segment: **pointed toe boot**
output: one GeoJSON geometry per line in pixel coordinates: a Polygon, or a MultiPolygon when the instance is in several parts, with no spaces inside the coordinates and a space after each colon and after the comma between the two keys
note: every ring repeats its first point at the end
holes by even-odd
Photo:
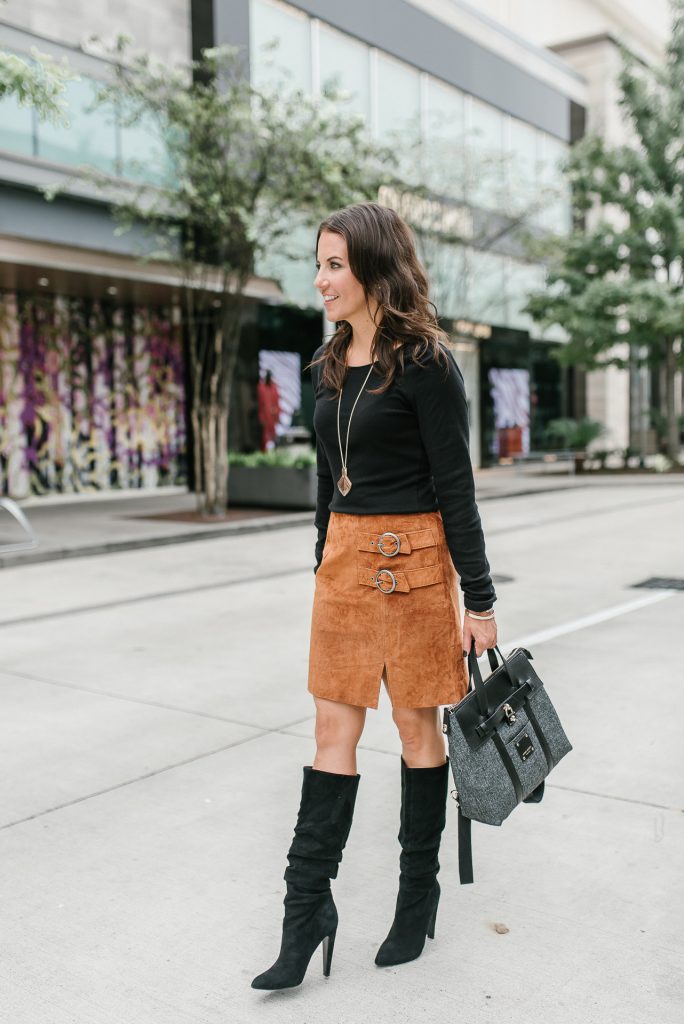
{"type": "Polygon", "coordinates": [[[288,865],[285,871],[286,890],[280,952],[274,964],[266,971],[254,978],[251,984],[254,989],[273,990],[298,986],[303,980],[309,963],[318,945],[322,946],[324,976],[329,977],[338,922],[337,910],[331,893],[330,880],[336,876],[351,826],[360,775],[344,775],[322,771],[305,766],[300,806],[295,832],[287,857],[288,865]]]}
{"type": "Polygon", "coordinates": [[[394,919],[388,935],[378,950],[375,960],[377,966],[393,966],[413,960],[422,954],[427,937],[434,938],[436,917],[440,894],[440,887],[436,877],[439,870],[438,854],[446,818],[446,803],[449,763],[448,758],[442,766],[427,768],[409,768],[401,757],[401,805],[399,839],[401,845],[399,890],[396,902],[394,919]]]}

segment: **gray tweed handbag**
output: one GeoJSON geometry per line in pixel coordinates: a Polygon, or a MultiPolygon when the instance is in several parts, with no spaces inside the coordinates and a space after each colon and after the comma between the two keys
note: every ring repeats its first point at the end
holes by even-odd
{"type": "Polygon", "coordinates": [[[572,748],[544,686],[530,663],[532,656],[526,648],[515,648],[505,660],[498,646],[494,647],[502,662],[499,666],[493,649],[487,650],[492,673],[483,681],[477,661],[474,640],[468,656],[469,690],[459,704],[444,707],[443,730],[448,737],[449,757],[456,790],[452,792],[458,804],[459,873],[462,885],[473,881],[470,823],[474,820],[493,825],[500,825],[520,802],[537,803],[543,798],[545,778],[553,768],[572,748]]]}

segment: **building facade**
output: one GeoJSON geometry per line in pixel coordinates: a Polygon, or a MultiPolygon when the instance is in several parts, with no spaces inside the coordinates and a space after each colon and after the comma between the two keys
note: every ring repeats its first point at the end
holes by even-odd
{"type": "MultiPolygon", "coordinates": [[[[535,44],[550,48],[579,73],[587,83],[586,102],[586,131],[601,135],[609,145],[622,145],[631,142],[631,134],[618,103],[617,77],[621,67],[620,47],[624,46],[648,67],[662,62],[671,28],[671,12],[668,0],[654,0],[647,4],[634,0],[565,0],[551,5],[543,0],[480,0],[478,8],[498,23],[513,29],[535,44]]],[[[624,370],[611,366],[586,374],[585,403],[579,410],[608,427],[608,436],[600,440],[601,447],[631,448],[636,451],[657,451],[657,439],[649,421],[650,406],[657,407],[664,387],[664,368],[653,373],[647,369],[624,370]]],[[[682,377],[680,373],[676,389],[678,412],[682,412],[682,377]]],[[[617,342],[614,353],[627,358],[627,345],[617,342]]],[[[612,216],[605,211],[596,210],[593,216],[612,216]]]]}
{"type": "MultiPolygon", "coordinates": [[[[0,46],[28,58],[32,47],[68,62],[80,78],[67,85],[70,128],[56,127],[10,99],[0,101],[0,493],[14,496],[186,484],[190,475],[185,354],[178,299],[180,283],[166,264],[138,260],[146,242],[139,233],[117,234],[108,206],[77,172],[86,163],[127,182],[152,172],[164,158],[163,146],[151,130],[128,127],[89,108],[98,82],[111,74],[103,46],[89,40],[94,33],[106,43],[122,32],[134,37],[136,48],[182,63],[206,46],[235,42],[245,48],[255,85],[289,81],[314,94],[333,81],[347,93],[349,108],[363,117],[373,138],[394,144],[408,187],[400,193],[386,187],[378,198],[416,220],[410,184],[428,184],[438,203],[441,229],[416,233],[438,308],[469,387],[473,460],[478,465],[543,444],[543,424],[576,408],[575,382],[552,357],[563,335],[539,335],[522,311],[528,292],[543,281],[543,268],[529,259],[506,225],[518,214],[536,232],[568,230],[570,199],[559,188],[558,165],[582,127],[587,88],[582,77],[557,56],[453,0],[378,0],[373,5],[351,0],[342,5],[326,0],[129,0],[121,5],[74,3],[65,8],[50,0],[9,0],[0,11],[0,46]],[[41,189],[57,182],[65,188],[50,204],[41,189]],[[457,224],[460,244],[446,239],[457,224]]],[[[313,279],[313,233],[294,223],[290,237],[298,259],[263,261],[249,285],[253,306],[243,334],[230,425],[234,448],[259,447],[255,388],[264,367],[285,375],[289,418],[298,411],[302,425],[310,427],[313,402],[308,375],[299,371],[321,340],[323,319],[313,279]]]]}
{"type": "MultiPolygon", "coordinates": [[[[572,142],[582,131],[586,87],[582,77],[557,57],[459,3],[380,0],[371,6],[358,0],[337,4],[327,0],[198,0],[193,4],[195,48],[226,43],[243,45],[249,54],[251,79],[257,87],[300,88],[315,97],[330,83],[345,93],[347,110],[363,117],[372,138],[393,147],[407,184],[405,190],[382,188],[378,199],[405,215],[416,231],[420,255],[431,279],[433,296],[466,379],[470,401],[472,453],[474,464],[489,464],[507,456],[544,446],[544,428],[550,419],[573,412],[577,403],[574,374],[562,371],[551,353],[563,340],[562,332],[540,334],[523,311],[529,292],[544,283],[544,268],[530,259],[508,225],[521,219],[532,232],[566,232],[570,225],[570,196],[564,192],[558,168],[572,142]],[[431,215],[430,230],[420,231],[421,213],[411,196],[411,184],[427,186],[435,197],[444,238],[431,215]],[[455,222],[459,241],[453,241],[455,222]]],[[[274,258],[257,269],[276,280],[290,302],[304,309],[320,309],[320,298],[313,289],[315,232],[292,225],[290,256],[302,253],[302,260],[274,258]]]]}

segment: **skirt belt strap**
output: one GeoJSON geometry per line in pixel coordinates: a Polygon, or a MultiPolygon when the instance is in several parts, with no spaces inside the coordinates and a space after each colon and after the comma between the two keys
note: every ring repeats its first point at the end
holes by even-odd
{"type": "MultiPolygon", "coordinates": [[[[397,533],[400,543],[398,554],[409,554],[414,550],[427,547],[436,546],[437,541],[432,530],[428,529],[416,531],[397,533]]],[[[378,553],[379,549],[378,543],[383,534],[379,533],[363,533],[357,535],[358,545],[358,550],[374,553],[378,553]]],[[[392,551],[396,545],[386,535],[383,544],[386,551],[392,551]]]]}
{"type": "Polygon", "coordinates": [[[357,572],[358,583],[364,585],[375,587],[385,593],[397,591],[406,593],[417,587],[427,586],[442,581],[443,576],[441,563],[428,566],[402,570],[396,570],[383,567],[374,569],[358,567],[357,572]]]}

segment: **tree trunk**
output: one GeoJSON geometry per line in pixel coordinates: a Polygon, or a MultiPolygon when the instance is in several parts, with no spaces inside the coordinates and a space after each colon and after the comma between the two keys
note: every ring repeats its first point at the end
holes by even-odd
{"type": "Polygon", "coordinates": [[[193,295],[188,304],[189,314],[195,317],[195,322],[191,324],[193,391],[193,403],[191,418],[194,436],[194,452],[196,465],[195,491],[199,498],[203,492],[202,508],[206,515],[219,515],[226,511],[228,500],[228,426],[232,383],[237,360],[244,299],[242,295],[225,292],[222,298],[223,306],[218,323],[206,308],[198,309],[193,295]]]}
{"type": "Polygon", "coordinates": [[[220,515],[225,511],[226,503],[225,499],[226,491],[224,479],[226,432],[225,426],[226,415],[216,402],[211,402],[200,409],[199,415],[202,444],[203,470],[205,482],[204,497],[204,510],[206,515],[220,515]]]}
{"type": "Polygon", "coordinates": [[[228,499],[228,426],[229,408],[221,408],[217,418],[217,441],[216,464],[216,485],[217,505],[223,510],[227,509],[228,499]]]}
{"type": "Polygon", "coordinates": [[[666,439],[668,456],[677,463],[679,462],[680,446],[679,426],[675,400],[675,384],[677,368],[676,361],[676,354],[674,349],[675,339],[670,337],[666,339],[665,382],[665,400],[667,424],[667,432],[666,439]]]}

